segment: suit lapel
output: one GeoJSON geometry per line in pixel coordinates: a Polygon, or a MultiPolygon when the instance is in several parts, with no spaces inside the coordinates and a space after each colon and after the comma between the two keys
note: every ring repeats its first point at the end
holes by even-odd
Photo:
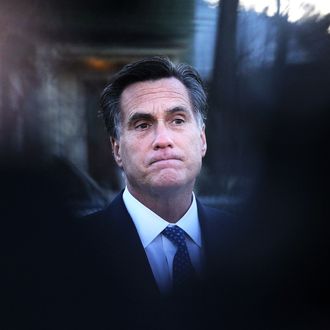
{"type": "Polygon", "coordinates": [[[230,251],[235,250],[235,225],[236,223],[233,216],[227,213],[214,208],[206,207],[197,200],[199,218],[200,222],[203,242],[207,271],[219,273],[219,267],[225,269],[227,263],[231,261],[229,259],[231,255],[230,251]]]}
{"type": "Polygon", "coordinates": [[[121,278],[118,278],[119,281],[124,281],[127,287],[129,292],[136,292],[136,294],[146,297],[150,297],[159,295],[159,291],[144,249],[134,224],[125,206],[122,198],[122,194],[119,194],[104,212],[104,218],[108,225],[108,234],[105,238],[110,246],[108,250],[111,259],[119,269],[118,274],[121,278]]]}

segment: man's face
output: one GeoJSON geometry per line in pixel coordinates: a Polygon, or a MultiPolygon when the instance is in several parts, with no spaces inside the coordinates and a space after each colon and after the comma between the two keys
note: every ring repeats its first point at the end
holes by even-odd
{"type": "Polygon", "coordinates": [[[137,195],[172,192],[181,188],[187,189],[193,189],[196,177],[201,169],[202,159],[206,151],[206,140],[204,128],[198,123],[193,111],[186,87],[176,78],[164,78],[154,81],[139,82],[128,86],[123,92],[120,99],[121,115],[121,126],[118,140],[112,139],[112,146],[116,162],[122,168],[126,175],[129,190],[137,195]]]}

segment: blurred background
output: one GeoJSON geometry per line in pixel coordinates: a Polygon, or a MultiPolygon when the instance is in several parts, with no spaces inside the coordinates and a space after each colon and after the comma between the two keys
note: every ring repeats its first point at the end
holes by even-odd
{"type": "Polygon", "coordinates": [[[64,318],[71,319],[73,304],[70,299],[71,288],[76,279],[73,275],[76,227],[71,226],[72,214],[81,216],[102,208],[123,188],[123,179],[114,162],[105,128],[98,114],[100,93],[111,76],[126,63],[151,55],[166,55],[176,62],[188,62],[199,71],[207,87],[209,99],[209,115],[207,124],[208,151],[195,193],[207,204],[227,210],[238,215],[231,234],[226,238],[223,264],[218,274],[221,282],[227,276],[235,289],[223,296],[223,291],[215,291],[215,302],[229,296],[224,310],[216,304],[208,311],[212,299],[201,299],[206,319],[226,314],[232,329],[330,329],[329,283],[330,227],[329,197],[330,141],[330,1],[326,0],[106,0],[81,1],[47,0],[0,0],[0,247],[3,270],[0,274],[4,329],[62,329],[64,318]],[[237,277],[246,284],[237,287],[237,277]],[[67,313],[61,310],[67,301],[67,313]]]}
{"type": "Polygon", "coordinates": [[[295,190],[307,176],[321,175],[320,184],[313,188],[315,193],[323,196],[324,175],[328,175],[329,148],[328,144],[330,91],[330,2],[322,0],[221,0],[137,0],[133,2],[112,0],[77,1],[49,0],[0,0],[0,154],[2,166],[9,168],[16,162],[23,168],[26,162],[44,162],[76,212],[86,214],[107,204],[123,186],[123,179],[112,158],[110,146],[102,120],[98,116],[100,94],[109,78],[126,63],[151,55],[166,55],[176,62],[188,62],[199,71],[206,84],[209,97],[209,118],[207,124],[208,152],[195,192],[208,204],[234,211],[257,190],[266,176],[278,184],[275,192],[280,193],[293,186],[295,190]],[[291,183],[292,174],[297,175],[297,182],[291,183]]]}

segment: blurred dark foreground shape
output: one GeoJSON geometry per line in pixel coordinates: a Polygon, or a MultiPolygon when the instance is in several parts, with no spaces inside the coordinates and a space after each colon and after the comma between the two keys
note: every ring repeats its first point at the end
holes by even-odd
{"type": "Polygon", "coordinates": [[[72,215],[63,196],[57,177],[52,175],[41,160],[32,161],[22,157],[3,157],[0,169],[1,185],[0,189],[1,245],[1,296],[2,314],[0,322],[0,329],[66,329],[65,321],[69,318],[68,309],[72,279],[69,265],[72,261],[71,234],[70,226],[72,215]]]}
{"type": "Polygon", "coordinates": [[[1,284],[1,297],[4,308],[0,329],[212,329],[254,329],[322,330],[330,328],[329,247],[329,115],[324,113],[321,117],[314,117],[294,123],[285,115],[272,123],[261,137],[263,144],[263,164],[258,181],[246,204],[241,206],[236,221],[226,227],[226,232],[213,233],[219,236],[219,254],[215,256],[215,268],[207,283],[192,289],[187,299],[162,299],[158,296],[151,299],[128,292],[124,294],[117,290],[104,296],[104,290],[117,275],[114,268],[110,278],[105,276],[111,268],[100,256],[93,255],[93,251],[108,252],[98,249],[93,232],[83,233],[77,214],[77,205],[81,205],[84,211],[102,207],[107,202],[100,190],[86,189],[90,193],[75,195],[76,187],[86,187],[77,176],[70,177],[68,167],[60,162],[54,167],[47,163],[17,159],[8,162],[0,167],[1,187],[1,257],[2,261],[1,284]],[[101,260],[106,263],[97,264],[98,274],[88,270],[101,260]]]}
{"type": "MultiPolygon", "coordinates": [[[[310,116],[302,117],[298,120],[289,113],[283,113],[267,126],[261,138],[263,142],[262,147],[263,166],[254,192],[246,203],[240,218],[241,238],[237,241],[242,250],[238,253],[238,262],[246,272],[246,283],[250,290],[246,310],[259,327],[252,327],[263,329],[330,329],[330,270],[329,259],[330,253],[329,192],[330,182],[329,178],[330,158],[329,152],[330,134],[330,118],[328,110],[315,108],[310,116]]],[[[245,276],[243,271],[240,275],[245,276]]]]}

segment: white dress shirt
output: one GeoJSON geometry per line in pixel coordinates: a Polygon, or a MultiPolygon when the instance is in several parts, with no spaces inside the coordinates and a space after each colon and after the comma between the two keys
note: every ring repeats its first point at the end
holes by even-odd
{"type": "Polygon", "coordinates": [[[183,217],[175,224],[170,223],[160,217],[133,197],[126,187],[123,194],[123,199],[126,207],[135,225],[150,264],[154,276],[160,290],[164,294],[170,291],[172,286],[172,266],[177,247],[161,233],[168,226],[172,226],[177,225],[187,233],[186,238],[186,242],[191,261],[198,276],[202,273],[202,245],[201,234],[196,201],[194,194],[192,196],[192,202],[190,207],[183,217]]]}

